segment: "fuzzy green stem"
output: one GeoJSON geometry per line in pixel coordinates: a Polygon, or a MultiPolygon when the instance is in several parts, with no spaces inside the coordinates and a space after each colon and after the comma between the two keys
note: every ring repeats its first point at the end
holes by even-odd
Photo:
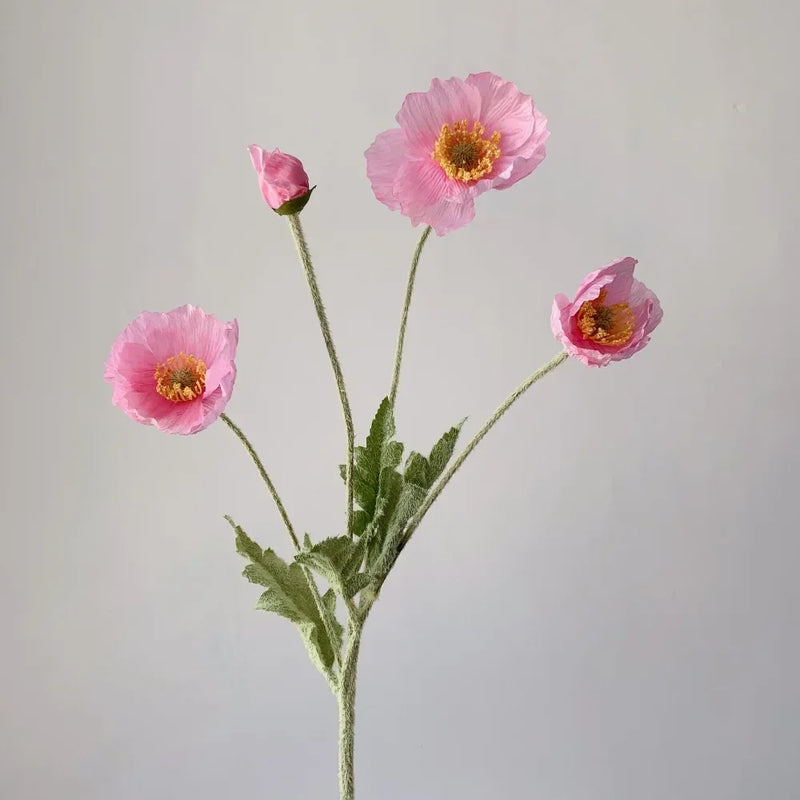
{"type": "Polygon", "coordinates": [[[364,620],[351,616],[348,639],[341,670],[337,696],[339,709],[339,770],[340,800],[354,800],[355,785],[354,758],[356,682],[357,665],[364,620]]]}
{"type": "Polygon", "coordinates": [[[432,230],[430,226],[426,226],[419,240],[414,252],[410,269],[397,343],[392,382],[389,397],[390,403],[394,405],[397,393],[404,346],[404,341],[409,310],[413,293],[417,268],[423,248],[432,230]]]}
{"type": "Polygon", "coordinates": [[[300,545],[293,527],[282,501],[275,487],[257,453],[241,429],[225,414],[225,413],[221,413],[220,418],[233,432],[239,439],[251,457],[270,493],[276,505],[293,544],[296,550],[300,551],[300,545]]]}
{"type": "Polygon", "coordinates": [[[310,253],[298,214],[292,214],[287,216],[299,257],[303,266],[337,385],[346,429],[347,447],[347,455],[345,476],[347,500],[346,528],[348,535],[353,536],[354,493],[353,484],[354,440],[354,429],[351,411],[341,367],[335,348],[326,313],[316,278],[310,253]]]}
{"type": "Polygon", "coordinates": [[[500,404],[496,410],[466,446],[463,451],[439,479],[419,509],[411,518],[407,524],[401,547],[405,546],[429,509],[470,454],[491,429],[518,399],[535,383],[552,371],[567,359],[568,355],[566,351],[562,351],[545,365],[536,371],[530,376],[500,404]]]}
{"type": "MultiPolygon", "coordinates": [[[[294,529],[281,499],[258,454],[244,433],[226,414],[222,413],[220,417],[239,439],[251,457],[270,493],[276,505],[295,548],[299,552],[301,548],[294,529]]],[[[340,655],[334,645],[336,639],[330,613],[324,604],[313,576],[307,567],[302,567],[306,580],[324,624],[333,649],[337,666],[340,666],[340,655]]],[[[333,674],[329,671],[324,674],[332,688],[336,692],[336,680],[333,674]]]]}

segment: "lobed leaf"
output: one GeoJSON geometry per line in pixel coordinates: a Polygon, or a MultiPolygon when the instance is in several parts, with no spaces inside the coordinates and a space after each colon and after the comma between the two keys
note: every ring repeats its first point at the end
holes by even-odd
{"type": "Polygon", "coordinates": [[[259,599],[256,608],[270,611],[292,621],[298,628],[311,658],[321,671],[326,672],[334,664],[334,649],[337,644],[331,642],[301,566],[297,563],[286,564],[272,549],[263,550],[229,517],[225,517],[236,533],[236,550],[250,561],[242,573],[251,582],[266,588],[259,599]]]}

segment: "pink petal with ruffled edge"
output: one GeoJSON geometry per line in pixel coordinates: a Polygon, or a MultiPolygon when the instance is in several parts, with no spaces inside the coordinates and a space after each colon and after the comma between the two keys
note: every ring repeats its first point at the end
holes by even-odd
{"type": "Polygon", "coordinates": [[[367,174],[376,198],[393,210],[400,210],[400,203],[394,192],[394,185],[399,171],[407,156],[407,147],[405,135],[401,129],[391,129],[380,133],[365,154],[367,161],[367,174]]]}
{"type": "Polygon", "coordinates": [[[439,165],[432,160],[405,162],[400,170],[395,186],[402,213],[410,218],[413,225],[424,223],[430,225],[439,236],[443,235],[467,224],[474,218],[474,194],[470,187],[456,181],[450,180],[439,165]]]}
{"type": "Polygon", "coordinates": [[[238,339],[238,325],[235,321],[224,323],[189,304],[166,313],[144,312],[131,322],[115,341],[107,363],[104,377],[113,387],[112,402],[138,423],[153,425],[166,433],[191,434],[200,431],[216,420],[229,400],[235,380],[236,370],[234,361],[238,339]],[[157,393],[154,375],[157,365],[182,352],[198,357],[206,364],[206,383],[203,395],[189,402],[173,403],[157,393]]]}
{"type": "Polygon", "coordinates": [[[452,78],[445,81],[433,78],[429,92],[408,94],[396,116],[396,120],[404,132],[409,148],[409,155],[413,158],[430,159],[433,148],[444,124],[452,125],[456,122],[465,119],[472,121],[477,120],[481,110],[481,99],[479,90],[456,78],[452,78]]]}
{"type": "Polygon", "coordinates": [[[469,74],[465,82],[479,90],[481,101],[481,107],[477,118],[484,125],[487,135],[499,131],[501,135],[501,149],[504,155],[514,156],[519,154],[521,149],[529,140],[534,129],[533,106],[531,97],[522,93],[514,84],[490,72],[469,74]]]}
{"type": "Polygon", "coordinates": [[[546,157],[546,148],[545,143],[550,134],[546,126],[547,120],[544,114],[534,108],[534,129],[529,139],[521,149],[525,155],[516,156],[507,175],[501,175],[493,180],[493,188],[502,190],[510,187],[520,180],[531,174],[546,157]]]}

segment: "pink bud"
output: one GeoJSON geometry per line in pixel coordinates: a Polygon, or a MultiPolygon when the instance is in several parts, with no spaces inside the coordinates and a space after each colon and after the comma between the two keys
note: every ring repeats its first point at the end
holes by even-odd
{"type": "MultiPolygon", "coordinates": [[[[285,204],[306,196],[310,193],[308,176],[300,160],[293,156],[282,152],[277,148],[271,152],[267,151],[256,145],[250,145],[248,149],[254,167],[258,176],[260,188],[264,199],[271,208],[277,211],[285,204]]],[[[294,213],[300,210],[305,203],[301,203],[299,208],[294,204],[286,209],[286,213],[294,213]]]]}

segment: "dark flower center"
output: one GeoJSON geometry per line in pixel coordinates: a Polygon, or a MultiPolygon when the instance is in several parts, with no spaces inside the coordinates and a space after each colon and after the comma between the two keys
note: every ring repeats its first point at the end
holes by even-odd
{"type": "Polygon", "coordinates": [[[602,289],[597,299],[584,302],[578,311],[576,318],[578,328],[585,338],[598,344],[609,346],[617,346],[625,344],[633,337],[635,326],[635,321],[632,309],[628,303],[618,303],[610,305],[605,305],[607,294],[606,289],[602,289]]]}
{"type": "Polygon", "coordinates": [[[431,156],[443,169],[449,178],[464,182],[471,182],[477,180],[491,172],[501,153],[499,145],[501,134],[496,131],[488,138],[484,137],[485,129],[482,123],[475,121],[470,129],[466,120],[460,120],[451,126],[447,124],[443,125],[431,156]]]}
{"type": "Polygon", "coordinates": [[[202,396],[205,389],[206,366],[204,362],[194,356],[181,352],[176,356],[168,358],[164,363],[157,365],[154,375],[156,383],[156,391],[166,399],[176,403],[190,401],[202,396]]]}

